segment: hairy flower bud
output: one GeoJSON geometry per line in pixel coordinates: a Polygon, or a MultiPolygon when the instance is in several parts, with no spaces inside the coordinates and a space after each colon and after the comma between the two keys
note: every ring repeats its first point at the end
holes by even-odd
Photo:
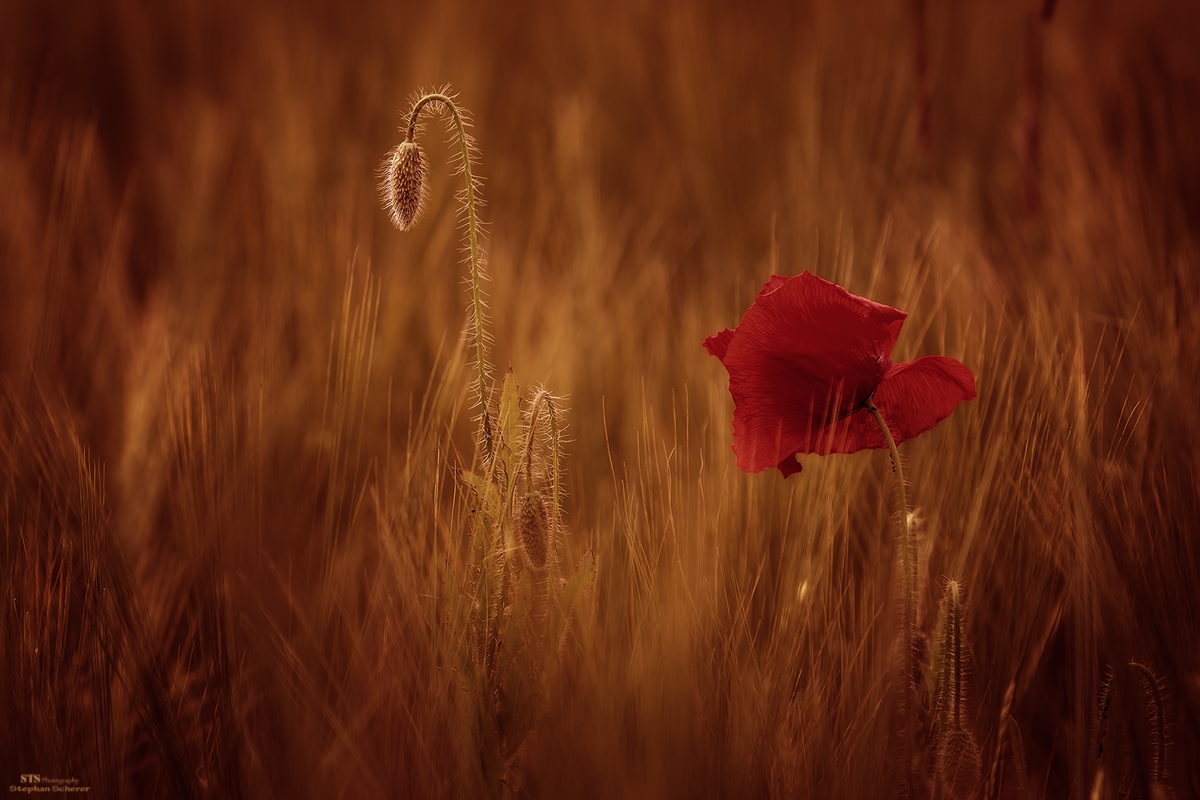
{"type": "Polygon", "coordinates": [[[415,225],[426,205],[427,189],[424,172],[423,155],[418,145],[412,141],[405,141],[393,149],[383,168],[384,175],[381,191],[385,209],[389,212],[393,224],[402,231],[407,231],[415,225]]]}
{"type": "Polygon", "coordinates": [[[540,492],[530,492],[523,495],[518,503],[516,525],[519,538],[528,562],[538,570],[546,566],[548,551],[548,529],[546,504],[540,492]]]}
{"type": "Polygon", "coordinates": [[[936,768],[938,779],[950,798],[957,800],[966,800],[974,796],[979,786],[982,768],[981,754],[973,734],[966,730],[954,730],[944,736],[939,746],[936,768]]]}

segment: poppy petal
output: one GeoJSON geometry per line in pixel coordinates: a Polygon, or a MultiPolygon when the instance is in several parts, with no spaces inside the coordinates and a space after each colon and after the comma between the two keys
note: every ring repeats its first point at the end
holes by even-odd
{"type": "Polygon", "coordinates": [[[825,431],[833,422],[849,416],[860,402],[873,393],[891,365],[890,352],[906,315],[902,311],[855,296],[840,287],[807,272],[793,279],[773,277],[746,313],[734,334],[725,339],[723,331],[709,347],[710,353],[725,347],[722,361],[728,370],[734,405],[734,448],[741,469],[756,472],[779,464],[797,452],[828,452],[825,431]]]}
{"type": "MultiPolygon", "coordinates": [[[[897,445],[930,430],[950,415],[959,402],[971,400],[977,396],[972,372],[957,360],[941,356],[926,356],[915,361],[894,365],[888,372],[873,397],[897,445]]],[[[822,454],[840,453],[845,454],[867,449],[886,449],[887,443],[873,416],[865,409],[859,409],[845,419],[829,427],[811,452],[822,454]]]]}
{"type": "Polygon", "coordinates": [[[948,417],[959,403],[977,398],[974,376],[968,368],[953,358],[932,355],[920,358],[915,361],[893,365],[881,383],[874,397],[875,402],[888,425],[897,444],[929,430],[948,417]]]}
{"type": "Polygon", "coordinates": [[[841,287],[806,272],[794,278],[772,276],[762,289],[736,329],[726,329],[704,340],[704,346],[726,366],[734,408],[734,449],[740,469],[752,473],[774,466],[786,477],[802,470],[797,453],[845,453],[886,447],[885,437],[862,403],[872,396],[898,444],[928,430],[947,417],[960,402],[976,398],[974,378],[969,369],[951,357],[931,356],[893,366],[890,355],[906,313],[852,294],[841,287]]]}
{"type": "Polygon", "coordinates": [[[873,416],[864,408],[860,408],[855,413],[831,426],[819,442],[819,448],[812,451],[821,455],[834,454],[846,454],[868,449],[883,449],[887,447],[886,440],[873,416]]]}

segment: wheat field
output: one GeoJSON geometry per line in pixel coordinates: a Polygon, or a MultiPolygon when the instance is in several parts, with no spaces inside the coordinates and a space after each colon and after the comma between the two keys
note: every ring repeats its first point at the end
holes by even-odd
{"type": "Polygon", "coordinates": [[[79,790],[104,798],[512,797],[517,798],[1200,798],[1200,181],[1200,11],[1191,3],[812,0],[748,5],[648,0],[388,3],[6,0],[0,9],[0,777],[10,793],[79,790]],[[974,372],[979,397],[901,448],[918,558],[915,653],[898,644],[897,491],[886,450],[806,458],[801,475],[743,474],[734,463],[728,374],[700,343],[740,319],[767,278],[806,270],[910,314],[893,356],[952,355],[974,372]],[[449,86],[471,118],[486,256],[487,412],[501,458],[482,447],[470,276],[454,136],[434,114],[422,132],[429,198],[420,223],[401,233],[380,203],[380,165],[398,143],[415,93],[449,86]]]}

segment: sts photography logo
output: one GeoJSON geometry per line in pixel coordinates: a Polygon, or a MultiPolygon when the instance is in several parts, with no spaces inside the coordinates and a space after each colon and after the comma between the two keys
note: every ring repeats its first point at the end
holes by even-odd
{"type": "Polygon", "coordinates": [[[35,773],[24,773],[19,776],[19,784],[9,786],[9,792],[21,794],[45,793],[52,794],[85,793],[90,792],[90,786],[80,786],[78,778],[54,778],[35,773]]]}

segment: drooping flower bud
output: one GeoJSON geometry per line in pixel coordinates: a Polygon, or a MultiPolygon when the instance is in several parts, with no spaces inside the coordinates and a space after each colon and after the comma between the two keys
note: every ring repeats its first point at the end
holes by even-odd
{"type": "Polygon", "coordinates": [[[414,141],[405,141],[393,149],[388,160],[384,165],[384,175],[381,190],[384,207],[389,213],[393,223],[400,231],[407,231],[415,225],[426,205],[427,189],[425,178],[423,153],[414,141]]]}

